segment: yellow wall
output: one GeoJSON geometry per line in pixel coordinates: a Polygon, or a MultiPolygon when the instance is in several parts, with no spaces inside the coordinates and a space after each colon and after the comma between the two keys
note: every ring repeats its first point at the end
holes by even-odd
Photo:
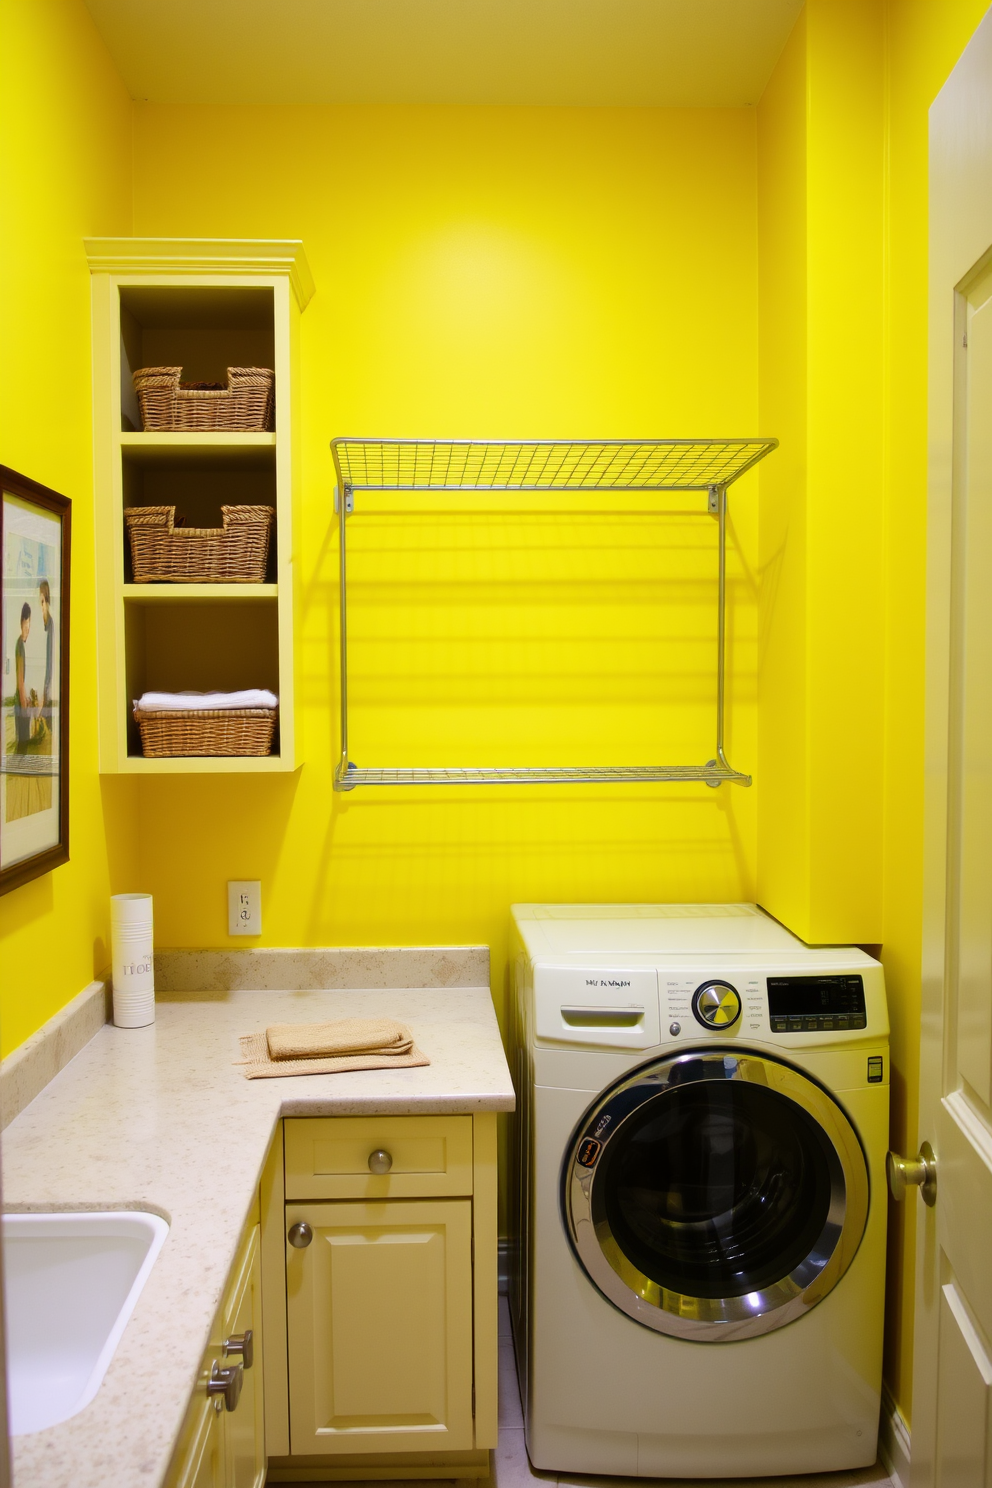
{"type": "MultiPolygon", "coordinates": [[[[926,438],[927,111],[986,8],[985,0],[809,0],[758,108],[760,422],[782,439],[782,459],[761,474],[758,891],[760,901],[810,941],[881,942],[892,1024],[892,1142],[906,1151],[917,1141],[920,936],[921,932],[926,438]]],[[[886,1378],[904,1415],[911,1414],[914,1205],[892,1206],[886,1378]]]]}
{"type": "Polygon", "coordinates": [[[0,248],[0,461],[73,499],[70,863],[0,898],[0,1033],[4,1052],[16,1046],[106,967],[110,884],[133,871],[132,791],[122,782],[100,782],[96,769],[89,271],[81,243],[86,233],[129,233],[131,226],[131,103],[81,0],[33,0],[0,9],[0,197],[3,221],[0,248]]]}
{"type": "MultiPolygon", "coordinates": [[[[359,792],[332,797],[335,563],[328,439],[342,432],[445,436],[675,434],[752,431],[756,422],[756,245],[753,112],[577,109],[323,108],[198,109],[140,105],[135,116],[135,231],[140,234],[303,237],[319,289],[302,320],[304,769],[297,779],[158,779],[141,782],[141,882],[155,894],[159,944],[226,945],[225,879],[262,878],[264,944],[490,943],[500,1001],[509,903],[516,899],[698,899],[754,896],[754,793],[665,786],[359,792]],[[253,141],[218,173],[208,156],[174,148],[177,138],[224,132],[253,141]]],[[[659,527],[614,500],[603,515],[450,516],[416,521],[376,513],[365,497],[353,522],[353,759],[370,763],[705,761],[713,753],[714,523],[705,515],[659,527]]],[[[747,769],[754,760],[755,486],[732,496],[735,542],[732,625],[735,685],[730,757],[747,769]]]]}
{"type": "Polygon", "coordinates": [[[760,424],[780,437],[783,457],[761,470],[762,645],[759,699],[759,900],[807,941],[873,943],[882,940],[881,805],[883,637],[881,600],[882,194],[884,80],[881,0],[809,0],[759,106],[760,424]]]}
{"type": "MultiPolygon", "coordinates": [[[[883,942],[893,1023],[893,1143],[910,1148],[917,1133],[925,524],[927,109],[985,9],[984,0],[810,0],[756,111],[134,107],[133,230],[139,234],[304,237],[319,289],[303,320],[303,480],[301,648],[305,767],[296,778],[97,781],[93,753],[88,288],[81,236],[131,231],[131,109],[78,0],[35,0],[3,9],[3,460],[75,497],[73,863],[0,901],[3,1047],[15,1045],[103,966],[108,890],[139,886],[155,892],[159,944],[225,945],[227,877],[263,879],[265,944],[490,942],[500,997],[507,905],[514,899],[754,897],[809,939],[883,942]],[[327,441],[335,433],[514,435],[753,431],[783,440],[762,473],[759,534],[755,480],[733,493],[731,759],[758,774],[753,792],[675,787],[332,795],[334,554],[327,441]],[[199,132],[251,141],[219,171],[175,142],[199,132]],[[59,358],[62,416],[44,419],[34,392],[59,358]]],[[[521,760],[651,759],[663,747],[695,758],[705,734],[711,659],[712,527],[693,518],[672,520],[673,558],[638,512],[407,517],[367,507],[355,523],[355,757],[371,762],[521,760]]],[[[905,1414],[910,1408],[913,1208],[903,1207],[892,1223],[887,1377],[905,1414]]]]}
{"type": "Polygon", "coordinates": [[[806,494],[808,377],[807,276],[807,21],[802,11],[757,110],[759,249],[759,426],[779,438],[780,448],[759,473],[760,501],[759,556],[760,580],[757,820],[761,850],[758,879],[759,901],[799,933],[809,920],[811,845],[808,794],[810,765],[807,594],[807,529],[806,494]]]}

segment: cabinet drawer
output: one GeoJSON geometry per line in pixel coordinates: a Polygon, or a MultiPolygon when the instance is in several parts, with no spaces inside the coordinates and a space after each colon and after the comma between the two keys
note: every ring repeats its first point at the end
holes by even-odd
{"type": "Polygon", "coordinates": [[[332,1199],[363,1199],[460,1196],[472,1193],[472,1116],[383,1117],[355,1117],[291,1118],[285,1119],[285,1179],[287,1200],[332,1199]],[[370,1171],[369,1158],[375,1153],[386,1152],[391,1162],[388,1172],[377,1174],[370,1171]]]}

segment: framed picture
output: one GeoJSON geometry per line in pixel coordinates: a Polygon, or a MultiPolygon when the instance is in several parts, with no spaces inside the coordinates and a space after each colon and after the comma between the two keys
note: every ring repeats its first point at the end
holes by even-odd
{"type": "Polygon", "coordinates": [[[68,753],[69,664],[69,595],[71,503],[67,498],[1,465],[2,505],[0,512],[0,623],[2,630],[2,734],[0,738],[0,895],[68,861],[69,758],[68,753]]]}

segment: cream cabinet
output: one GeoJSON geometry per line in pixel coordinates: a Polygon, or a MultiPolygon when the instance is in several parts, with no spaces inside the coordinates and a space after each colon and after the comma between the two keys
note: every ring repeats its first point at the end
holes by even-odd
{"type": "Polygon", "coordinates": [[[138,775],[293,772],[302,763],[296,726],[294,625],[300,608],[299,565],[295,549],[299,526],[298,346],[300,317],[315,289],[302,244],[296,241],[129,239],[86,239],[92,286],[96,592],[98,660],[98,732],[100,772],[138,775]],[[126,527],[126,512],[138,507],[174,507],[190,528],[220,528],[224,504],[270,506],[276,517],[263,581],[136,582],[126,527]],[[279,697],[279,722],[272,753],[266,755],[145,757],[131,705],[144,691],[233,690],[267,688],[279,697]],[[144,430],[132,375],[141,367],[180,366],[189,380],[226,384],[229,366],[262,366],[275,372],[275,426],[271,431],[144,430]]]}
{"type": "Polygon", "coordinates": [[[201,1363],[200,1375],[166,1482],[168,1488],[263,1488],[266,1475],[262,1365],[260,1231],[257,1222],[252,1223],[242,1241],[223,1303],[212,1330],[210,1343],[201,1363]]]}
{"type": "Polygon", "coordinates": [[[286,1118],[282,1143],[273,1148],[262,1185],[263,1273],[267,1333],[266,1408],[270,1482],[296,1481],[305,1470],[313,1481],[357,1478],[488,1476],[490,1448],[496,1446],[497,1308],[496,1117],[492,1114],[286,1118]]]}
{"type": "Polygon", "coordinates": [[[280,1123],[263,1171],[258,1210],[243,1235],[164,1488],[264,1488],[265,1483],[374,1479],[487,1477],[497,1434],[497,1197],[496,1116],[489,1114],[289,1118],[280,1123]]]}

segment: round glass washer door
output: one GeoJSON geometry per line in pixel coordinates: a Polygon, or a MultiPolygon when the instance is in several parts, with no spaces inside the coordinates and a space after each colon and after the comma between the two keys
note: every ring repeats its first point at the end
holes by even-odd
{"type": "Polygon", "coordinates": [[[790,1065],[759,1054],[710,1048],[656,1061],[632,1073],[597,1099],[577,1127],[563,1164],[562,1201],[566,1227],[578,1261],[603,1295],[627,1315],[656,1331],[702,1342],[730,1342],[769,1332],[804,1315],[836,1286],[855,1256],[867,1223],[869,1174],[860,1142],[844,1111],[820,1085],[790,1065]]]}

